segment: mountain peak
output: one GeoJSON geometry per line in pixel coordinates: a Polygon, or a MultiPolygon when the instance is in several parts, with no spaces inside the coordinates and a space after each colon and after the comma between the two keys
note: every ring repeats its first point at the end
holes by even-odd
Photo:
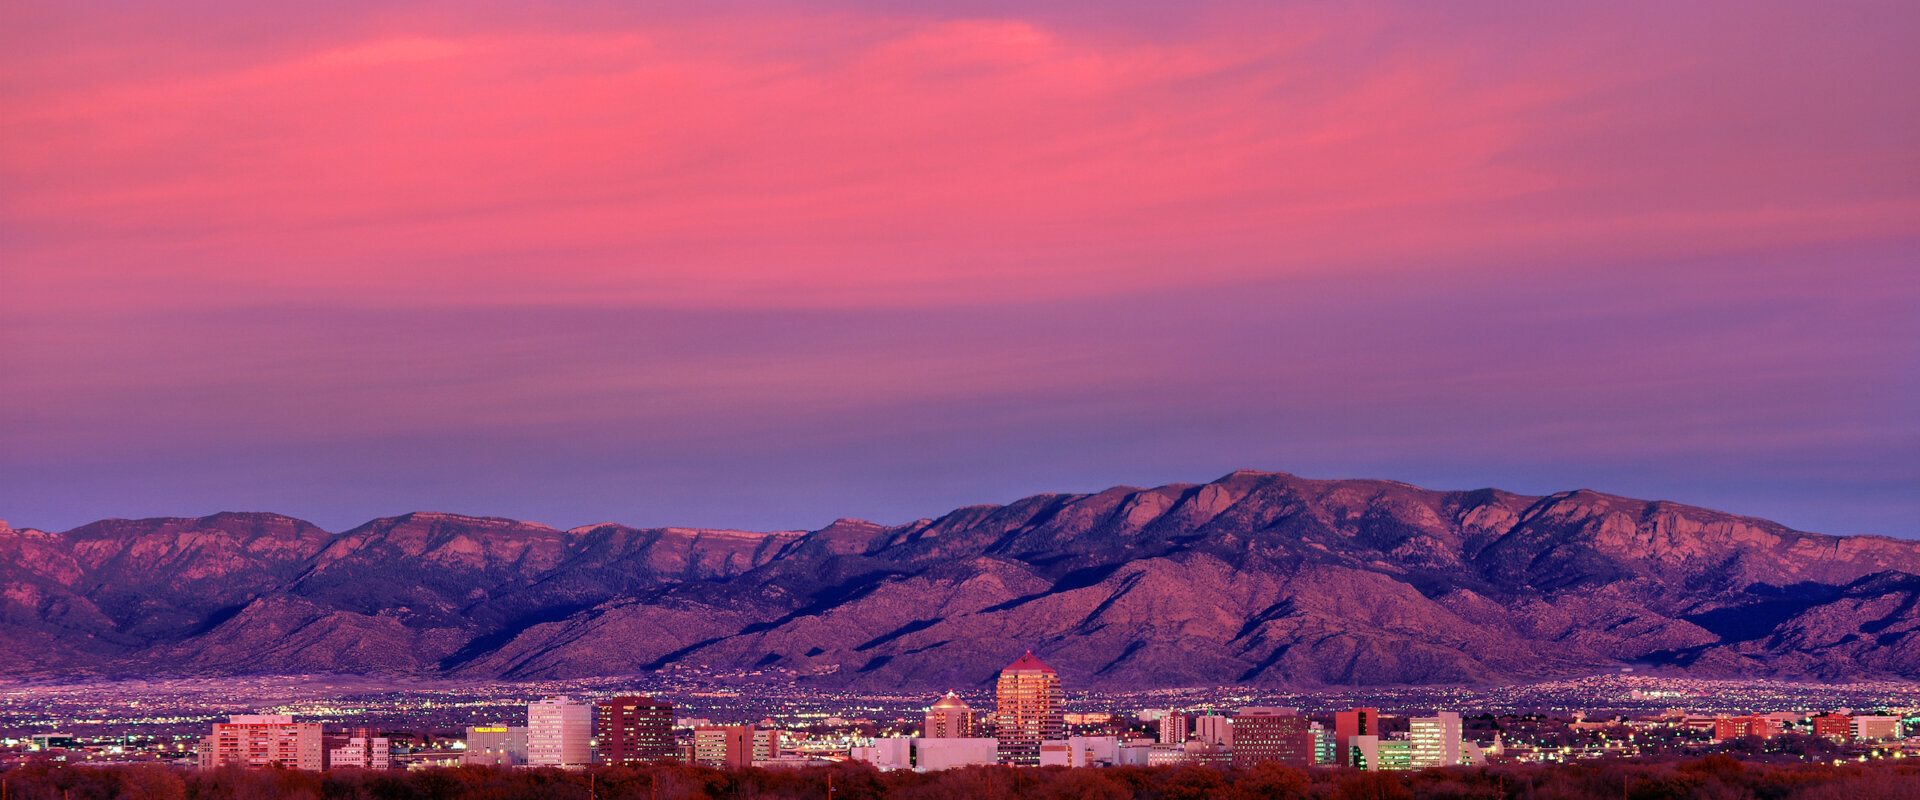
{"type": "Polygon", "coordinates": [[[818,530],[762,533],[599,524],[562,533],[540,524],[428,511],[383,518],[338,535],[270,513],[98,522],[61,535],[1,537],[0,615],[53,634],[7,644],[24,653],[0,670],[156,674],[366,671],[520,679],[629,674],[636,664],[780,670],[817,684],[928,688],[989,683],[1012,651],[1076,684],[1152,687],[1239,684],[1294,686],[1501,682],[1589,674],[1629,664],[1777,677],[1920,679],[1920,578],[1920,543],[1875,537],[1825,537],[1723,512],[1582,490],[1535,498],[1491,489],[1441,493],[1390,481],[1304,479],[1282,472],[1239,470],[1210,483],[1036,495],[1002,505],[970,506],[900,527],[843,517],[818,530]]]}

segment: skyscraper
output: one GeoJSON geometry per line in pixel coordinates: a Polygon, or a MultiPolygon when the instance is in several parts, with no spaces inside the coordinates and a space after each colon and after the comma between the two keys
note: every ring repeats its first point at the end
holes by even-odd
{"type": "Polygon", "coordinates": [[[592,708],[561,696],[546,698],[528,706],[527,747],[527,765],[534,766],[567,767],[588,765],[591,761],[591,744],[593,721],[592,708]]]}
{"type": "Polygon", "coordinates": [[[999,741],[1001,763],[1036,767],[1039,763],[1040,746],[1043,741],[1063,739],[1065,733],[1062,692],[1057,673],[1029,651],[1001,672],[996,684],[995,735],[999,741]]]}
{"type": "Polygon", "coordinates": [[[949,692],[926,710],[923,738],[973,738],[975,729],[973,711],[955,692],[949,692]]]}
{"type": "Polygon", "coordinates": [[[596,705],[594,724],[598,763],[627,764],[651,763],[673,759],[677,754],[672,732],[674,707],[669,703],[644,696],[627,696],[608,699],[596,705]]]}
{"type": "Polygon", "coordinates": [[[1351,754],[1352,740],[1358,736],[1378,736],[1380,732],[1378,720],[1379,713],[1377,708],[1355,708],[1350,711],[1335,713],[1335,741],[1338,764],[1342,766],[1351,766],[1351,754]]]}
{"type": "Polygon", "coordinates": [[[1417,717],[1410,720],[1410,764],[1413,769],[1440,766],[1454,766],[1462,763],[1462,720],[1457,712],[1440,712],[1434,717],[1417,717]]]}
{"type": "Polygon", "coordinates": [[[1258,763],[1275,762],[1291,766],[1308,767],[1315,763],[1314,740],[1307,718],[1298,716],[1293,708],[1250,707],[1241,709],[1232,722],[1233,764],[1237,767],[1248,767],[1258,763]]]}

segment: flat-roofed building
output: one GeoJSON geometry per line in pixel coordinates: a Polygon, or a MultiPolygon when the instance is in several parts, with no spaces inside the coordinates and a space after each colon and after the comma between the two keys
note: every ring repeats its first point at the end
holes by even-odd
{"type": "Polygon", "coordinates": [[[696,727],[693,732],[693,759],[696,764],[718,768],[742,768],[751,766],[755,756],[755,728],[750,725],[734,725],[730,726],[706,726],[696,727]]]}
{"type": "Polygon", "coordinates": [[[1883,740],[1900,738],[1900,717],[1894,716],[1856,715],[1852,717],[1854,738],[1866,740],[1883,740]]]}
{"type": "Polygon", "coordinates": [[[676,760],[678,755],[673,736],[673,707],[671,703],[645,696],[628,696],[609,699],[594,705],[594,728],[597,762],[607,764],[642,764],[676,760]]]}
{"type": "Polygon", "coordinates": [[[1186,712],[1174,710],[1170,710],[1161,716],[1158,725],[1158,742],[1164,744],[1180,744],[1189,740],[1191,716],[1186,712]]]}
{"type": "Polygon", "coordinates": [[[347,739],[345,744],[328,752],[328,768],[352,768],[382,770],[392,769],[393,765],[391,744],[389,739],[384,737],[357,736],[347,739]]]}
{"type": "Polygon", "coordinates": [[[1237,767],[1248,767],[1255,764],[1269,762],[1301,767],[1314,765],[1314,741],[1309,722],[1292,708],[1248,707],[1240,710],[1233,720],[1233,764],[1237,767]]]}
{"type": "Polygon", "coordinates": [[[527,765],[565,768],[584,767],[592,762],[593,709],[564,696],[545,698],[528,706],[527,745],[527,765]]]}
{"type": "Polygon", "coordinates": [[[1336,712],[1335,717],[1334,741],[1338,762],[1341,766],[1354,766],[1350,762],[1350,757],[1353,751],[1352,740],[1358,736],[1378,736],[1380,732],[1379,725],[1379,712],[1377,708],[1357,708],[1348,711],[1336,712]]]}
{"type": "Polygon", "coordinates": [[[460,764],[468,766],[490,766],[511,767],[526,764],[527,755],[526,728],[522,726],[477,726],[467,728],[464,749],[461,753],[460,764]]]}
{"type": "Polygon", "coordinates": [[[1763,716],[1752,715],[1733,717],[1721,715],[1713,719],[1714,740],[1724,741],[1752,736],[1765,739],[1777,736],[1781,730],[1780,723],[1776,720],[1763,716]]]}
{"type": "Polygon", "coordinates": [[[1853,738],[1853,716],[1844,714],[1830,713],[1816,716],[1812,718],[1812,727],[1814,735],[1837,740],[1847,740],[1853,738]]]}
{"type": "Polygon", "coordinates": [[[296,723],[290,715],[235,715],[226,723],[214,723],[211,734],[203,738],[198,756],[201,768],[236,766],[253,768],[276,767],[319,772],[325,766],[321,725],[317,723],[296,723]]]}
{"type": "Polygon", "coordinates": [[[1462,746],[1462,720],[1457,712],[1440,712],[1431,717],[1416,717],[1411,719],[1409,734],[1411,767],[1415,769],[1439,766],[1454,766],[1463,763],[1462,746]]]}
{"type": "Polygon", "coordinates": [[[1199,715],[1193,719],[1194,731],[1193,738],[1204,743],[1226,747],[1231,747],[1233,743],[1232,722],[1231,717],[1215,714],[1199,715]]]}

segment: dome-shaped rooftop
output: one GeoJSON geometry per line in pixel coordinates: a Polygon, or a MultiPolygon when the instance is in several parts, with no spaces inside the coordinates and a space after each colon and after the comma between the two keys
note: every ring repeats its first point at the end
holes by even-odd
{"type": "Polygon", "coordinates": [[[947,708],[971,709],[958,695],[950,690],[931,707],[936,709],[947,708]]]}

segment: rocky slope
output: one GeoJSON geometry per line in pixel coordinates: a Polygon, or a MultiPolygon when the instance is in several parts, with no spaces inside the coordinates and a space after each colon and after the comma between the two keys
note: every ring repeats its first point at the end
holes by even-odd
{"type": "Polygon", "coordinates": [[[1887,538],[1821,536],[1715,511],[1579,491],[1534,498],[1493,490],[1439,493],[1389,481],[1322,481],[1243,470],[1206,484],[1031,497],[1005,506],[976,506],[895,528],[844,519],[818,531],[765,533],[599,525],[565,531],[509,520],[422,513],[378,520],[337,535],[276,514],[222,514],[198,519],[108,520],[59,534],[0,527],[1,675],[371,672],[524,678],[624,674],[681,666],[766,668],[829,684],[936,688],[980,683],[1029,645],[1073,683],[1134,687],[1236,683],[1271,685],[1498,683],[1636,666],[1704,676],[1768,676],[1827,679],[1920,675],[1920,543],[1887,538]]]}

